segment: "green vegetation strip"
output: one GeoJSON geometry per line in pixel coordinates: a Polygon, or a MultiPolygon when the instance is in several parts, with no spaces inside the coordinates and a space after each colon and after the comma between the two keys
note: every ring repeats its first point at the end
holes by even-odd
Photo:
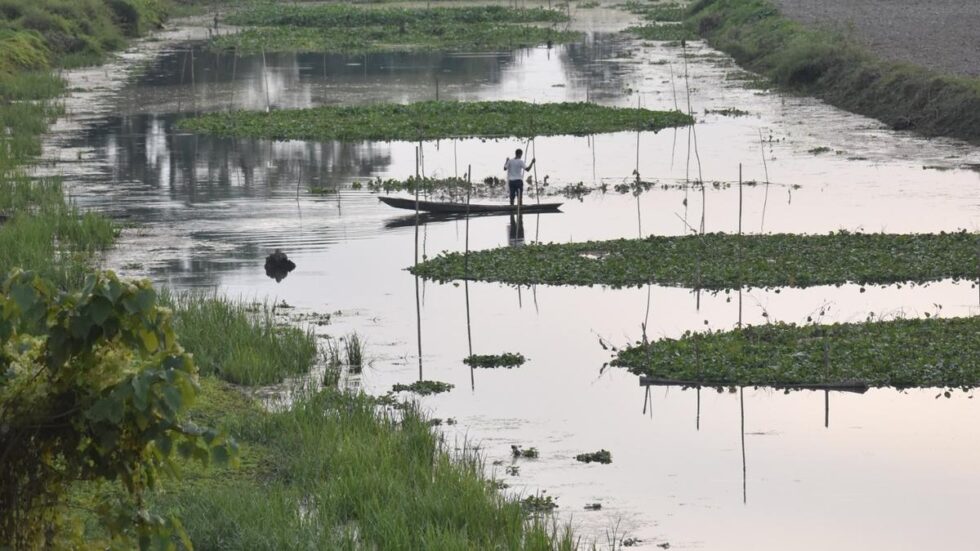
{"type": "Polygon", "coordinates": [[[637,343],[619,352],[612,364],[626,367],[634,373],[659,379],[721,386],[740,385],[771,386],[848,386],[859,384],[871,386],[972,388],[980,385],[980,317],[956,319],[919,319],[824,325],[797,325],[778,323],[725,332],[686,335],[679,339],[666,339],[646,344],[637,343]]]}
{"type": "Polygon", "coordinates": [[[525,137],[555,135],[583,135],[630,130],[658,130],[669,127],[691,124],[693,119],[683,113],[608,107],[587,103],[559,103],[537,104],[513,101],[483,102],[449,102],[432,101],[408,104],[380,104],[350,107],[329,106],[307,109],[274,111],[269,113],[242,111],[209,114],[181,121],[180,126],[186,130],[222,136],[261,138],[281,140],[398,140],[411,141],[461,137],[525,137]]]}
{"type": "Polygon", "coordinates": [[[339,4],[305,6],[274,4],[260,4],[245,9],[227,18],[228,23],[248,26],[242,32],[216,37],[211,47],[243,53],[256,53],[266,51],[287,51],[361,53],[392,51],[480,51],[506,49],[576,41],[582,37],[582,33],[522,24],[531,22],[556,23],[568,19],[563,12],[542,8],[516,9],[500,6],[441,7],[433,8],[409,7],[361,7],[339,4]]]}
{"type": "Polygon", "coordinates": [[[590,285],[635,286],[649,283],[672,286],[712,289],[747,287],[802,287],[825,284],[915,282],[978,277],[978,235],[965,232],[915,235],[838,233],[824,235],[800,235],[784,234],[741,236],[720,233],[677,237],[653,236],[641,239],[561,244],[531,245],[519,248],[501,248],[469,253],[468,272],[464,272],[464,253],[444,253],[413,268],[413,273],[429,279],[447,281],[465,278],[516,284],[590,285]]]}
{"type": "Polygon", "coordinates": [[[355,29],[336,28],[322,29],[307,27],[262,27],[250,28],[234,34],[223,35],[213,40],[210,47],[219,50],[234,50],[241,54],[252,54],[264,52],[291,52],[360,53],[427,51],[492,51],[530,47],[548,43],[555,44],[574,42],[581,38],[581,33],[550,28],[489,23],[477,26],[466,24],[452,23],[437,27],[426,24],[416,25],[403,29],[381,26],[359,27],[355,29]]]}
{"type": "Polygon", "coordinates": [[[766,0],[701,0],[693,4],[687,25],[696,30],[713,46],[731,54],[740,65],[769,77],[774,82],[787,88],[819,97],[838,107],[876,118],[898,129],[911,129],[927,135],[945,135],[980,142],[980,79],[951,76],[915,66],[885,61],[872,55],[852,40],[833,32],[803,25],[783,17],[772,3],[766,0]]]}
{"type": "Polygon", "coordinates": [[[530,8],[518,9],[502,6],[420,7],[361,7],[342,4],[300,5],[291,5],[280,3],[267,3],[250,6],[235,13],[225,19],[229,24],[243,26],[287,26],[314,27],[322,29],[337,27],[344,28],[385,25],[402,26],[420,22],[435,24],[467,23],[471,24],[527,22],[560,22],[568,20],[564,12],[542,8],[530,8]]]}

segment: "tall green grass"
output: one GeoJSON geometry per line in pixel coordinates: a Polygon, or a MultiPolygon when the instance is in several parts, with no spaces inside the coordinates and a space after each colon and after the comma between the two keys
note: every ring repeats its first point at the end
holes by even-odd
{"type": "Polygon", "coordinates": [[[230,382],[251,386],[279,383],[289,377],[308,373],[317,358],[317,344],[312,330],[277,323],[273,310],[268,304],[254,305],[213,294],[163,292],[163,299],[174,308],[175,332],[184,348],[193,354],[200,372],[205,375],[213,375],[230,382]]]}
{"type": "Polygon", "coordinates": [[[0,173],[0,216],[7,218],[0,226],[0,275],[16,267],[38,272],[66,286],[70,286],[81,281],[89,267],[92,255],[106,248],[115,240],[116,228],[108,219],[93,213],[83,213],[65,201],[61,181],[50,179],[32,179],[18,173],[8,174],[0,173]]]}
{"type": "Polygon", "coordinates": [[[783,17],[769,0],[700,0],[692,5],[690,23],[714,46],[731,54],[740,64],[769,77],[780,86],[819,97],[839,107],[876,118],[895,128],[911,129],[926,135],[944,135],[980,143],[980,79],[947,75],[916,66],[885,61],[872,55],[847,37],[825,30],[808,27],[783,17]]]}
{"type": "Polygon", "coordinates": [[[481,461],[470,452],[454,458],[417,409],[410,407],[395,416],[378,412],[375,401],[366,396],[324,391],[301,398],[290,410],[279,413],[252,411],[223,417],[226,427],[242,445],[245,469],[234,477],[220,471],[183,483],[159,498],[163,507],[179,515],[196,549],[374,549],[397,550],[436,549],[573,549],[570,534],[542,519],[529,518],[519,503],[501,496],[484,476],[481,461]]]}

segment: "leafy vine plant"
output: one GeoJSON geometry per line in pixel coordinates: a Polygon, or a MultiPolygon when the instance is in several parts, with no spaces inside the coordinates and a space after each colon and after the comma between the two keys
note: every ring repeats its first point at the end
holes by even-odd
{"type": "Polygon", "coordinates": [[[18,549],[75,547],[83,543],[104,548],[170,549],[179,538],[187,548],[191,547],[177,517],[165,518],[147,509],[145,493],[157,487],[162,476],[177,474],[177,457],[204,462],[235,462],[237,455],[236,443],[225,434],[189,423],[184,417],[198,390],[194,359],[180,347],[173,329],[171,310],[159,304],[157,294],[148,281],[122,281],[110,272],[89,274],[80,290],[64,291],[32,272],[13,271],[0,286],[0,466],[0,543],[18,549]],[[66,514],[70,485],[82,481],[120,482],[119,498],[101,503],[96,511],[103,525],[106,542],[83,541],[80,530],[71,526],[66,514]]]}

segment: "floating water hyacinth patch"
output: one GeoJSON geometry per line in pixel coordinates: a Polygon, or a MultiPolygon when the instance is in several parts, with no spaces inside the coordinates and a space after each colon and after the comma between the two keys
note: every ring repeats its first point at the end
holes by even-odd
{"type": "Polygon", "coordinates": [[[934,318],[819,325],[799,325],[776,323],[723,332],[689,333],[678,339],[667,339],[646,343],[639,342],[618,352],[612,364],[655,379],[718,386],[746,385],[783,387],[802,386],[833,388],[837,386],[973,388],[980,385],[980,316],[965,318],[943,319],[934,318]]]}
{"type": "Polygon", "coordinates": [[[769,235],[738,235],[717,233],[685,236],[651,236],[646,238],[577,243],[533,245],[516,248],[501,248],[468,253],[444,253],[411,269],[415,275],[439,281],[463,279],[464,273],[471,279],[525,285],[534,284],[636,286],[651,284],[709,289],[733,289],[741,287],[804,287],[827,284],[918,282],[977,277],[980,236],[963,231],[954,233],[898,235],[839,232],[822,235],[773,234],[769,235]]]}
{"type": "Polygon", "coordinates": [[[612,461],[611,453],[604,449],[594,452],[578,454],[575,458],[578,462],[589,463],[595,462],[603,464],[610,464],[612,461]]]}
{"type": "Polygon", "coordinates": [[[424,380],[422,381],[417,381],[407,385],[398,383],[392,386],[392,392],[412,392],[423,396],[447,392],[453,389],[454,385],[445,382],[424,380]]]}
{"type": "Polygon", "coordinates": [[[182,129],[220,136],[262,138],[281,140],[334,140],[349,141],[372,140],[397,140],[410,141],[473,137],[491,137],[496,138],[559,135],[583,135],[630,130],[658,130],[669,127],[688,125],[693,122],[690,116],[674,111],[654,111],[643,109],[607,107],[589,103],[531,103],[516,101],[459,102],[452,101],[428,101],[409,104],[376,104],[357,106],[324,106],[310,109],[278,110],[270,112],[239,111],[214,113],[183,120],[178,124],[182,129]]]}
{"type": "Polygon", "coordinates": [[[497,355],[471,355],[463,360],[464,364],[474,367],[487,368],[496,368],[503,367],[508,369],[521,366],[526,362],[526,358],[522,354],[516,353],[505,353],[497,355]]]}

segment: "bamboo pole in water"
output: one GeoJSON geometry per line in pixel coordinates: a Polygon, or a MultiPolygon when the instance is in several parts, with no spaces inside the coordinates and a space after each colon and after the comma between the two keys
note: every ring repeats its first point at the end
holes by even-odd
{"type": "Polygon", "coordinates": [[[743,486],[743,504],[747,503],[747,477],[745,439],[745,421],[744,398],[744,387],[740,387],[739,391],[740,407],[741,439],[742,470],[743,486]]]}
{"type": "MultiPolygon", "coordinates": [[[[743,184],[742,165],[740,162],[739,167],[739,175],[738,188],[739,194],[738,213],[739,257],[738,255],[739,269],[739,273],[741,277],[742,263],[741,247],[742,225],[743,201],[743,184]]],[[[741,329],[743,320],[742,301],[742,287],[741,278],[740,276],[739,287],[739,297],[738,328],[741,329]]]]}
{"type": "MultiPolygon", "coordinates": [[[[419,280],[417,274],[415,277],[415,294],[417,321],[417,339],[419,374],[419,381],[423,380],[422,338],[421,325],[420,299],[419,280]]],[[[420,213],[419,208],[419,185],[417,181],[415,192],[416,211],[415,218],[415,236],[414,259],[414,265],[418,266],[419,234],[420,213]]],[[[420,158],[420,152],[416,148],[416,175],[418,178],[420,158]]]]}
{"type": "MultiPolygon", "coordinates": [[[[469,243],[469,225],[471,190],[471,175],[472,167],[468,164],[467,173],[467,185],[466,206],[465,229],[464,268],[464,289],[466,304],[466,313],[467,333],[468,349],[469,357],[473,355],[471,324],[471,318],[468,285],[468,265],[469,243]]],[[[471,385],[471,390],[475,390],[475,366],[470,365],[471,385]]]]}
{"type": "Polygon", "coordinates": [[[271,108],[270,92],[268,83],[267,66],[266,54],[264,48],[262,50],[262,61],[263,65],[262,69],[263,79],[263,85],[265,93],[266,101],[266,111],[268,112],[271,108]]]}
{"type": "Polygon", "coordinates": [[[759,129],[760,145],[760,150],[761,150],[765,176],[765,182],[764,201],[761,219],[760,231],[764,231],[765,219],[768,199],[769,187],[770,183],[765,152],[764,141],[761,128],[759,129]]]}

